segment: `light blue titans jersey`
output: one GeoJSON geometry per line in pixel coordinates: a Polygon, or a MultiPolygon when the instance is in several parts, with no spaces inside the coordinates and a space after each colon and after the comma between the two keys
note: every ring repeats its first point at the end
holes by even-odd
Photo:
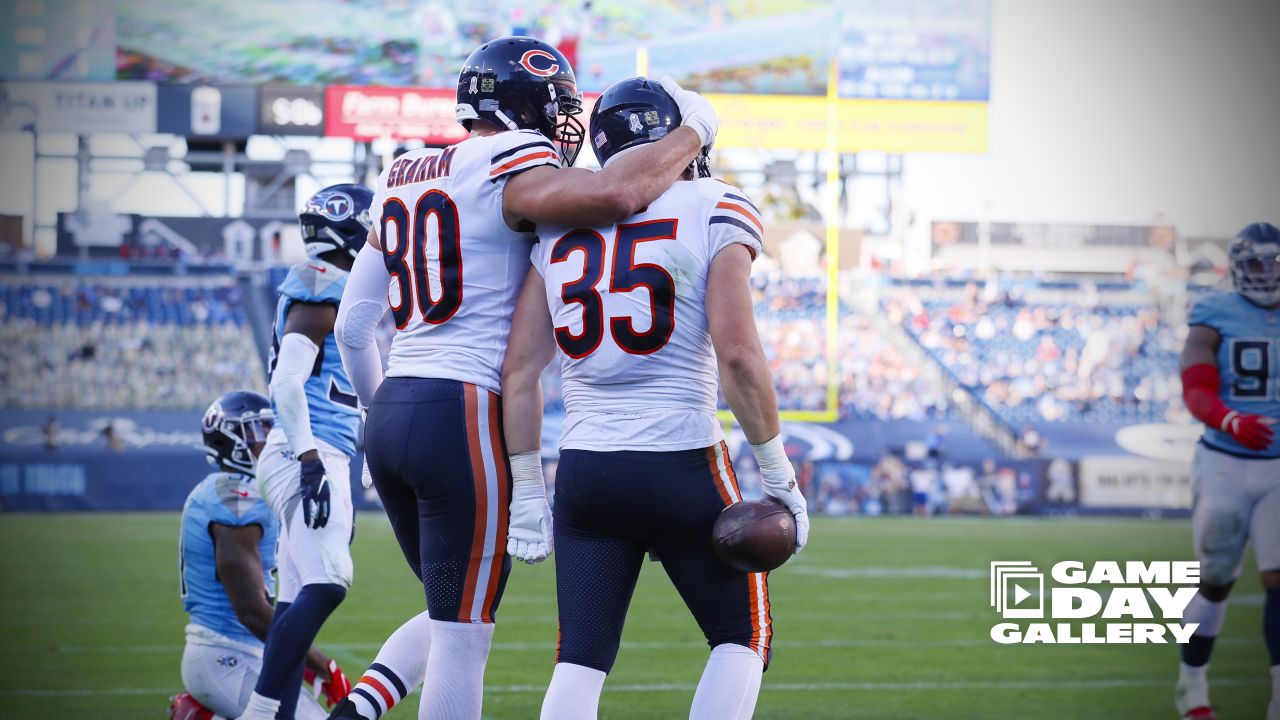
{"type": "Polygon", "coordinates": [[[236,473],[213,472],[197,485],[188,496],[183,508],[179,549],[181,598],[192,623],[205,627],[233,640],[260,647],[262,643],[239,622],[216,571],[215,546],[210,530],[210,524],[233,526],[259,525],[262,529],[259,551],[263,568],[265,585],[269,594],[274,594],[275,553],[278,531],[278,521],[258,492],[256,480],[251,476],[236,473]]]}
{"type": "MultiPolygon", "coordinates": [[[[335,337],[331,332],[325,339],[310,376],[305,384],[312,434],[328,443],[349,456],[354,455],[360,415],[356,396],[341,361],[335,337]]],[[[349,272],[319,260],[310,260],[294,266],[280,286],[269,367],[274,371],[289,308],[295,302],[339,304],[349,272]]],[[[280,416],[273,399],[273,411],[280,416]]]]}
{"type": "MultiPolygon", "coordinates": [[[[1211,327],[1221,335],[1217,361],[1221,381],[1220,398],[1232,409],[1243,413],[1260,415],[1280,420],[1280,308],[1267,309],[1257,306],[1238,293],[1215,293],[1198,301],[1191,310],[1189,324],[1211,327]]],[[[1244,447],[1228,434],[1217,428],[1205,428],[1204,442],[1212,447],[1240,456],[1273,458],[1280,457],[1280,440],[1264,451],[1253,451],[1244,447]]]]}

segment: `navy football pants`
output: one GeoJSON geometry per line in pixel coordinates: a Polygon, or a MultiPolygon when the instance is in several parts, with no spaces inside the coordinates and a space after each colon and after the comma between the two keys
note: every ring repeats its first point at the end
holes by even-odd
{"type": "Polygon", "coordinates": [[[493,623],[510,570],[510,559],[506,552],[511,482],[501,425],[500,397],[477,386],[450,380],[394,377],[384,379],[369,410],[366,429],[366,462],[406,560],[424,585],[429,616],[434,620],[493,623]]]}
{"type": "Polygon", "coordinates": [[[724,443],[709,448],[674,452],[604,452],[562,450],[556,476],[554,514],[555,551],[560,637],[556,660],[610,672],[616,658],[628,608],[647,551],[654,551],[712,648],[725,643],[747,646],[768,663],[772,630],[766,574],[739,572],[717,558],[711,543],[713,524],[722,509],[741,498],[724,443]]]}

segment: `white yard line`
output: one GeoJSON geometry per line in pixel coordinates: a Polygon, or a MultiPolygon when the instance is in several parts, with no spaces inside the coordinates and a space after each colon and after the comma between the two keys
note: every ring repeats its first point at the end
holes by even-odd
{"type": "MultiPolygon", "coordinates": [[[[1065,681],[916,682],[855,682],[765,683],[763,689],[768,692],[791,691],[809,692],[818,691],[880,691],[1017,690],[1087,690],[1124,689],[1170,686],[1170,679],[1165,677],[1157,679],[1124,679],[1065,681]]],[[[110,688],[106,689],[80,689],[46,690],[32,689],[0,690],[0,697],[80,697],[166,695],[178,692],[173,688],[110,688]]],[[[651,684],[606,685],[606,693],[627,692],[692,692],[697,686],[691,683],[657,683],[651,684]]],[[[487,685],[485,691],[492,693],[544,693],[546,685],[522,684],[518,685],[487,685]]],[[[1229,686],[1258,686],[1268,684],[1263,678],[1252,677],[1248,678],[1216,678],[1213,683],[1214,687],[1229,686]]]]}

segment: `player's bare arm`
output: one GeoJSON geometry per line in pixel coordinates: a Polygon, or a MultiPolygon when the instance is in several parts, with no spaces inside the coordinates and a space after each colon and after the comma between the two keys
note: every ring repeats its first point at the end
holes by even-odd
{"type": "Polygon", "coordinates": [[[512,318],[512,329],[502,371],[504,433],[513,481],[508,552],[516,559],[532,564],[544,560],[553,550],[552,520],[542,471],[540,447],[542,413],[541,372],[551,360],[555,351],[551,318],[546,301],[544,283],[537,271],[530,268],[512,318]]]}
{"type": "Polygon", "coordinates": [[[1217,355],[1221,342],[1221,337],[1217,330],[1207,326],[1197,325],[1189,328],[1189,332],[1182,352],[1180,356],[1180,370],[1184,371],[1196,365],[1207,364],[1216,367],[1217,363],[1217,355]]]}
{"type": "Polygon", "coordinates": [[[781,502],[796,517],[797,553],[806,545],[809,525],[806,501],[797,485],[793,468],[784,451],[772,377],[757,333],[749,284],[751,256],[747,247],[735,244],[722,249],[712,261],[707,280],[706,309],[709,331],[716,354],[723,393],[749,442],[760,467],[765,494],[781,502]]]}
{"type": "Polygon", "coordinates": [[[504,214],[509,227],[516,228],[524,221],[557,225],[601,225],[614,223],[634,214],[650,204],[677,180],[700,152],[702,146],[700,136],[691,127],[679,127],[661,140],[620,156],[599,173],[577,168],[555,168],[544,166],[521,173],[508,181],[504,193],[504,214]]]}
{"type": "Polygon", "coordinates": [[[508,451],[512,456],[540,449],[542,412],[541,373],[553,357],[555,350],[551,318],[546,302],[544,281],[537,271],[530,269],[513,316],[510,340],[502,372],[504,430],[508,451]]]}
{"type": "Polygon", "coordinates": [[[756,328],[749,282],[751,260],[750,252],[745,246],[731,245],[718,253],[711,265],[708,277],[706,304],[709,330],[716,353],[723,393],[750,443],[760,444],[779,434],[780,428],[775,394],[771,375],[756,328]]]}
{"type": "MultiPolygon", "coordinates": [[[[267,599],[263,570],[258,548],[263,531],[258,525],[234,526],[212,523],[208,529],[214,541],[217,575],[224,588],[239,621],[259,639],[265,642],[274,611],[267,599]]],[[[325,681],[330,679],[329,658],[312,646],[306,657],[307,667],[325,681]]]]}

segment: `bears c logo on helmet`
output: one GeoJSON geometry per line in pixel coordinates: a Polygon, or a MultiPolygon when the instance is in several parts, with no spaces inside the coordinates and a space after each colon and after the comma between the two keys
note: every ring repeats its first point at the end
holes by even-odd
{"type": "Polygon", "coordinates": [[[538,49],[531,49],[524,53],[520,60],[520,65],[530,73],[539,77],[549,77],[556,74],[560,68],[559,64],[555,56],[546,51],[538,49]],[[539,64],[544,64],[544,60],[547,67],[541,68],[535,66],[534,61],[535,58],[540,58],[539,64]]]}

